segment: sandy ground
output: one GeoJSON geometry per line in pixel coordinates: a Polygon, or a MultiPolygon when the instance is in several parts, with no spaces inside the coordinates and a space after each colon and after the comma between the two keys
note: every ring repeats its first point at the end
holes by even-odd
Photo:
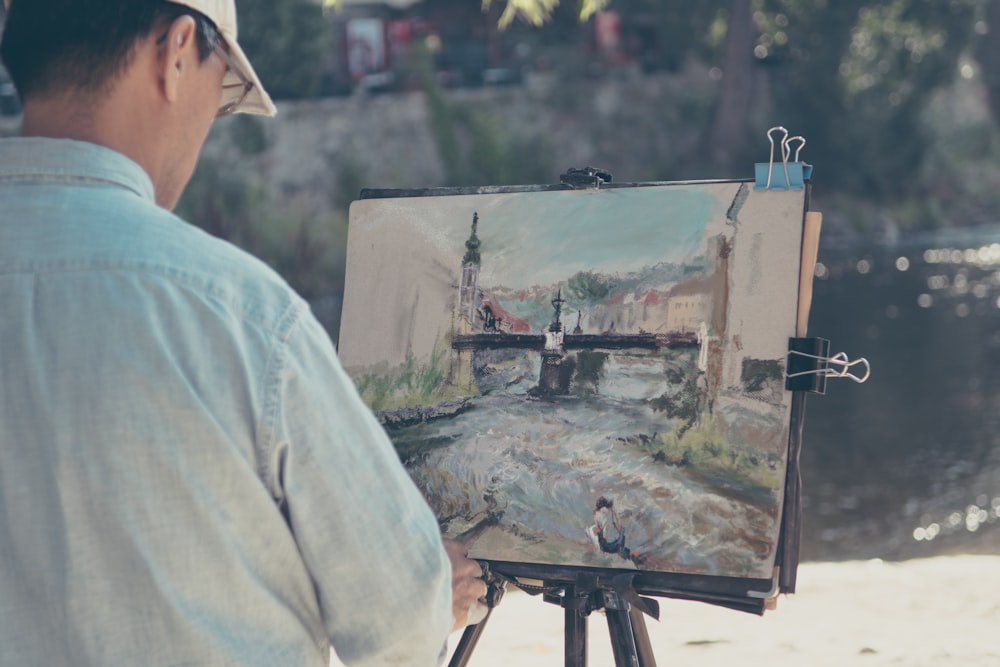
{"type": "MultiPolygon", "coordinates": [[[[777,608],[761,617],[699,603],[661,600],[661,621],[648,620],[647,625],[657,663],[665,667],[712,666],[823,667],[827,666],[982,667],[1000,665],[1000,556],[963,555],[893,563],[878,561],[801,564],[796,595],[779,597],[777,608]]],[[[563,610],[519,591],[509,592],[493,613],[469,661],[469,667],[555,667],[563,665],[563,610]]],[[[589,666],[614,666],[606,623],[602,615],[594,614],[589,619],[589,666]]],[[[460,636],[457,632],[449,641],[452,649],[460,636]]]]}

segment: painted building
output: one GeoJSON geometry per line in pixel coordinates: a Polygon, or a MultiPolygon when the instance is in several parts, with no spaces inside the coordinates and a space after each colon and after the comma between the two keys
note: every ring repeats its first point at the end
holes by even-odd
{"type": "Polygon", "coordinates": [[[667,300],[667,309],[666,328],[668,332],[678,332],[689,333],[699,331],[701,325],[709,320],[712,314],[714,295],[709,279],[703,278],[696,278],[677,283],[669,292],[667,300]]]}

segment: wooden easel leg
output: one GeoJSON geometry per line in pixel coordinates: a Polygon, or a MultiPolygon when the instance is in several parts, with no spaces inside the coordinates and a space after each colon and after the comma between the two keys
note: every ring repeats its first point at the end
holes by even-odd
{"type": "MultiPolygon", "coordinates": [[[[588,658],[587,644],[588,634],[587,621],[590,613],[603,608],[609,624],[609,631],[616,667],[657,667],[642,611],[632,606],[617,589],[597,588],[597,581],[581,583],[582,577],[577,580],[577,585],[557,586],[543,592],[543,601],[561,606],[564,612],[564,639],[565,667],[587,667],[588,658]]],[[[489,608],[485,618],[477,625],[466,628],[449,662],[449,667],[465,667],[493,610],[503,593],[503,587],[491,587],[492,593],[487,596],[489,608]]]]}
{"type": "Polygon", "coordinates": [[[606,612],[609,628],[611,643],[616,667],[640,667],[631,621],[627,610],[606,608],[606,612]]]}
{"type": "Polygon", "coordinates": [[[633,607],[629,610],[629,615],[639,663],[639,667],[656,667],[656,663],[645,622],[645,620],[642,612],[633,607]]]}
{"type": "Polygon", "coordinates": [[[492,612],[492,607],[487,612],[486,616],[477,624],[466,627],[457,645],[449,663],[449,667],[464,667],[466,666],[492,612]]]}
{"type": "Polygon", "coordinates": [[[642,612],[632,606],[617,593],[606,590],[604,594],[604,603],[615,662],[617,667],[657,667],[642,612]]]}
{"type": "Polygon", "coordinates": [[[565,667],[587,667],[587,617],[583,615],[576,609],[564,607],[565,630],[564,643],[565,667]]]}

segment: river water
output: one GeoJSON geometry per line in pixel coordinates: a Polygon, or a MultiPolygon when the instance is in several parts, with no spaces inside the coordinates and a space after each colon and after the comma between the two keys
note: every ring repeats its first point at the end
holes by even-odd
{"type": "Polygon", "coordinates": [[[907,558],[962,552],[1000,553],[1000,235],[999,227],[916,235],[885,243],[830,244],[821,249],[809,334],[830,339],[832,351],[870,360],[872,378],[862,386],[844,379],[830,381],[825,395],[808,397],[802,455],[804,514],[802,554],[804,559],[907,558]]]}

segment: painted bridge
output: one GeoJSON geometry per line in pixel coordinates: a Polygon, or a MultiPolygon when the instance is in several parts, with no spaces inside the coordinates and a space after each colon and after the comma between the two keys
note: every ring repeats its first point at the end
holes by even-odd
{"type": "MultiPolygon", "coordinates": [[[[698,343],[696,333],[676,332],[663,334],[642,333],[632,334],[567,334],[563,336],[562,347],[566,350],[598,350],[649,349],[697,347],[698,343]]],[[[485,332],[476,334],[456,335],[453,339],[451,347],[459,351],[469,351],[495,349],[507,349],[544,350],[546,338],[543,334],[522,334],[485,332]]]]}

